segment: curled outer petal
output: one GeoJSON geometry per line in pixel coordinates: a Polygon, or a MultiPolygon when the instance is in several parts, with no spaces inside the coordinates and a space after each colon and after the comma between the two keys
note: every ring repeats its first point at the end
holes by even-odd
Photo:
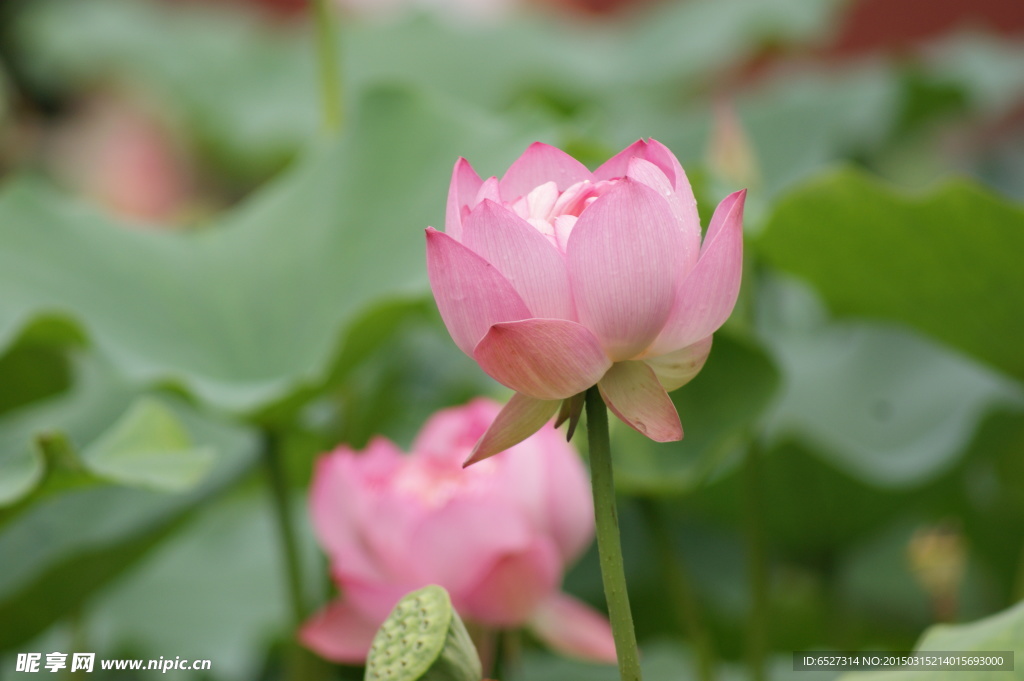
{"type": "Polygon", "coordinates": [[[527,318],[531,316],[528,308],[514,288],[495,267],[451,237],[428,227],[426,231],[428,276],[442,318],[455,343],[469,356],[473,356],[473,349],[493,324],[527,318]]]}
{"type": "Polygon", "coordinates": [[[598,384],[602,397],[607,405],[622,421],[642,434],[658,442],[676,441],[682,439],[683,433],[678,414],[673,403],[651,368],[641,361],[626,361],[615,364],[598,384]]]}
{"type": "Polygon", "coordinates": [[[594,171],[595,180],[608,180],[627,176],[630,162],[634,159],[641,159],[652,163],[662,170],[676,193],[680,194],[687,209],[696,213],[696,202],[687,177],[679,161],[666,146],[654,139],[638,140],[611,158],[594,171]]]}
{"type": "Polygon", "coordinates": [[[460,157],[454,167],[446,207],[445,232],[458,241],[461,241],[463,208],[472,208],[474,198],[483,184],[481,179],[466,159],[460,157]]]}
{"type": "Polygon", "coordinates": [[[600,165],[594,172],[594,180],[610,180],[627,176],[629,161],[634,158],[647,158],[648,142],[640,138],[616,154],[600,165]]]}
{"type": "Polygon", "coordinates": [[[612,364],[597,339],[586,327],[571,321],[554,319],[528,319],[520,321],[494,324],[474,350],[473,357],[487,373],[500,382],[516,391],[541,400],[557,400],[572,396],[594,385],[612,364]]]}

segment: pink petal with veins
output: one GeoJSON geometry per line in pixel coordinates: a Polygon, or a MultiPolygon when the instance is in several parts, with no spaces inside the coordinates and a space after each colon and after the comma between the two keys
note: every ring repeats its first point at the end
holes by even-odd
{"type": "Polygon", "coordinates": [[[509,210],[489,200],[485,200],[465,219],[462,243],[496,268],[518,293],[529,309],[532,317],[573,319],[573,304],[568,275],[563,258],[554,245],[535,228],[509,210]]]}
{"type": "Polygon", "coordinates": [[[577,182],[591,179],[592,175],[584,165],[568,154],[558,148],[535,141],[512,165],[500,181],[501,196],[507,201],[513,201],[519,197],[525,196],[535,188],[550,181],[555,183],[559,191],[563,191],[577,182]]]}
{"type": "Polygon", "coordinates": [[[742,274],[743,229],[742,224],[745,190],[727,196],[716,209],[703,244],[699,260],[690,273],[680,284],[671,313],[658,337],[646,354],[655,356],[674,351],[709,336],[727,320],[733,309],[738,296],[742,274]]]}
{"type": "Polygon", "coordinates": [[[658,442],[676,441],[682,439],[683,433],[678,414],[671,399],[651,368],[641,361],[618,362],[609,370],[598,385],[605,403],[622,421],[642,434],[658,442]]]}
{"type": "Polygon", "coordinates": [[[660,332],[672,308],[677,278],[685,248],[685,239],[666,198],[642,183],[626,179],[595,201],[580,215],[569,237],[566,259],[579,321],[596,335],[613,361],[629,359],[644,350],[660,332]]]}
{"type": "Polygon", "coordinates": [[[518,392],[542,400],[557,400],[572,396],[594,385],[612,364],[597,339],[585,326],[570,321],[553,319],[530,319],[522,321],[494,324],[476,347],[473,356],[483,369],[496,380],[518,392]]]}
{"type": "Polygon", "coordinates": [[[431,287],[442,318],[455,343],[467,354],[472,356],[473,350],[493,324],[529,318],[532,314],[512,285],[493,265],[446,234],[427,227],[427,266],[431,287]]]}

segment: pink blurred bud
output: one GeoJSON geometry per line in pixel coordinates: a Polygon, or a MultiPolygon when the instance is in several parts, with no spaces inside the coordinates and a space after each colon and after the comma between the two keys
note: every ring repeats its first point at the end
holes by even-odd
{"type": "Polygon", "coordinates": [[[448,589],[454,606],[464,619],[491,628],[529,627],[552,647],[572,656],[610,662],[616,659],[610,626],[602,616],[559,590],[565,568],[593,541],[593,509],[586,473],[577,454],[552,427],[543,428],[508,451],[470,469],[461,468],[472,447],[501,410],[499,404],[480,398],[467,405],[438,412],[425,425],[407,456],[382,437],[373,440],[361,454],[343,446],[319,459],[309,500],[315,531],[331,562],[332,574],[343,596],[310,619],[299,633],[304,644],[325,657],[341,662],[362,663],[375,632],[402,595],[432,583],[448,589]]]}
{"type": "Polygon", "coordinates": [[[148,223],[166,222],[177,218],[191,198],[191,178],[181,150],[170,130],[158,117],[127,98],[107,95],[90,99],[78,116],[58,135],[53,152],[56,173],[73,189],[97,203],[110,213],[132,220],[148,223]]]}
{"type": "Polygon", "coordinates": [[[707,152],[707,162],[711,171],[721,179],[735,186],[755,186],[760,184],[760,176],[756,155],[752,144],[734,107],[725,100],[716,104],[711,138],[707,152]]]}
{"type": "Polygon", "coordinates": [[[681,439],[682,427],[668,392],[685,384],[700,371],[710,350],[712,333],[728,319],[738,295],[742,266],[742,218],[745,190],[730,195],[718,206],[703,240],[693,191],[677,158],[660,142],[639,140],[592,172],[561,150],[541,143],[532,144],[501,178],[481,179],[464,158],[455,164],[448,198],[445,233],[427,228],[427,263],[431,286],[442,317],[455,343],[491,376],[517,392],[476,447],[469,463],[484,459],[530,435],[548,421],[561,402],[597,384],[608,407],[625,423],[658,442],[681,439]]]}

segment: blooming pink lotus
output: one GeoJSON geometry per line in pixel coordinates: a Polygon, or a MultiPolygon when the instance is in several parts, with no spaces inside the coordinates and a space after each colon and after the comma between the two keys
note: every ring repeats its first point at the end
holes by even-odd
{"type": "Polygon", "coordinates": [[[564,654],[613,663],[616,654],[610,626],[603,616],[559,590],[564,569],[591,543],[594,531],[593,508],[586,473],[577,454],[552,427],[544,428],[509,451],[465,471],[461,464],[501,408],[497,403],[480,398],[468,405],[438,412],[425,425],[407,456],[384,438],[375,438],[361,455],[344,445],[318,461],[311,489],[311,511],[316,534],[328,554],[342,596],[310,619],[299,632],[302,642],[325,657],[341,662],[362,663],[368,651],[374,634],[403,594],[434,583],[448,589],[455,608],[466,621],[493,628],[529,627],[540,638],[564,654]]]}
{"type": "Polygon", "coordinates": [[[745,190],[730,195],[718,206],[703,241],[694,196],[680,163],[663,144],[640,139],[592,172],[561,150],[541,143],[532,144],[501,178],[482,180],[464,158],[455,163],[448,199],[445,233],[427,228],[427,263],[431,286],[442,317],[455,343],[493,378],[517,392],[478,443],[468,463],[482,460],[529,436],[549,420],[561,403],[597,385],[607,406],[625,423],[656,441],[680,440],[683,428],[668,392],[684,385],[700,371],[711,348],[712,335],[729,317],[738,295],[742,266],[742,218],[745,190]]]}

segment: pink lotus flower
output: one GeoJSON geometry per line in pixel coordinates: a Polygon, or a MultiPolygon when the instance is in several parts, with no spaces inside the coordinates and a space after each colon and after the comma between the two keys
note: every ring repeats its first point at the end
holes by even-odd
{"type": "Polygon", "coordinates": [[[482,460],[529,436],[549,420],[563,401],[597,385],[606,404],[625,423],[656,441],[681,440],[683,430],[668,392],[682,386],[700,371],[710,350],[712,333],[729,317],[738,295],[742,266],[742,215],[745,190],[726,197],[716,210],[703,242],[693,193],[680,163],[663,144],[639,140],[592,172],[563,151],[535,142],[501,178],[481,179],[464,158],[455,165],[448,198],[445,233],[427,228],[427,264],[431,285],[440,313],[455,343],[493,378],[517,392],[477,445],[467,464],[482,460]]]}
{"type": "Polygon", "coordinates": [[[375,438],[361,454],[343,446],[319,459],[311,489],[311,513],[317,537],[328,554],[341,597],[312,617],[300,631],[301,642],[325,657],[341,662],[362,663],[377,629],[403,594],[433,583],[447,588],[457,611],[465,620],[496,629],[526,626],[555,649],[570,655],[614,663],[615,651],[609,623],[594,610],[558,590],[565,568],[591,543],[594,531],[593,508],[586,474],[578,455],[553,428],[544,428],[506,453],[466,471],[461,466],[473,445],[501,409],[499,404],[481,398],[468,405],[438,412],[425,425],[407,456],[384,438],[375,438]]]}

